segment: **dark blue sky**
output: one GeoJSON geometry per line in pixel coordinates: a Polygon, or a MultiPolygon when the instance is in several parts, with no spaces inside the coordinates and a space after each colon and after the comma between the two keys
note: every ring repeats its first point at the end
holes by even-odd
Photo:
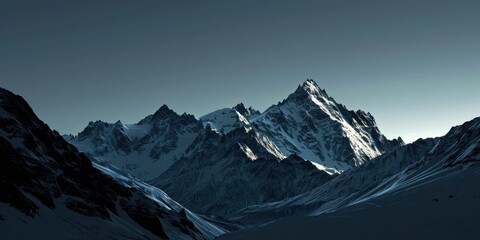
{"type": "Polygon", "coordinates": [[[374,115],[381,130],[390,138],[401,136],[410,141],[419,137],[443,135],[450,127],[480,115],[480,1],[409,0],[395,1],[245,1],[100,1],[19,1],[0,1],[0,85],[24,96],[43,120],[62,133],[77,133],[91,120],[134,122],[153,112],[165,103],[179,113],[186,112],[199,116],[219,108],[234,106],[238,101],[262,110],[284,98],[307,78],[312,78],[334,98],[351,109],[362,109],[374,115]]]}

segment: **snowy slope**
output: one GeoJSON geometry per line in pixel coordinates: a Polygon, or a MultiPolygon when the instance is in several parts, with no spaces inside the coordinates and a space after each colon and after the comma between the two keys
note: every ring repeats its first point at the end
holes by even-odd
{"type": "Polygon", "coordinates": [[[164,192],[116,171],[97,164],[93,166],[91,160],[67,142],[56,132],[50,130],[48,126],[38,119],[25,101],[7,90],[0,89],[0,182],[0,230],[3,239],[156,239],[213,239],[225,231],[207,222],[170,199],[164,192]]]}
{"type": "Polygon", "coordinates": [[[296,217],[288,218],[263,226],[223,235],[218,239],[320,239],[337,239],[342,240],[359,239],[408,239],[417,240],[432,239],[439,240],[462,239],[476,240],[480,234],[480,229],[478,225],[480,189],[478,178],[480,174],[480,168],[476,164],[462,170],[456,170],[447,175],[421,181],[416,185],[399,191],[343,208],[337,211],[310,217],[296,217]]]}
{"type": "Polygon", "coordinates": [[[106,162],[114,165],[134,176],[143,180],[151,180],[167,169],[176,159],[178,159],[195,138],[202,127],[201,123],[191,115],[186,114],[178,115],[164,104],[158,111],[142,120],[136,124],[124,124],[119,121],[113,124],[102,122],[103,121],[90,122],[86,128],[76,136],[65,136],[66,140],[76,146],[80,151],[88,153],[106,162]]]}
{"type": "MultiPolygon", "coordinates": [[[[114,166],[105,163],[101,161],[95,161],[93,165],[103,173],[110,176],[127,187],[137,189],[149,198],[154,201],[162,207],[169,211],[173,211],[179,214],[186,219],[184,223],[189,224],[189,220],[203,235],[201,238],[212,239],[222,234],[226,233],[226,231],[206,221],[194,213],[185,208],[172,199],[163,191],[140,180],[134,178],[118,169],[114,166]]],[[[185,238],[184,234],[178,231],[177,227],[165,228],[168,236],[172,236],[172,238],[185,238]]]]}

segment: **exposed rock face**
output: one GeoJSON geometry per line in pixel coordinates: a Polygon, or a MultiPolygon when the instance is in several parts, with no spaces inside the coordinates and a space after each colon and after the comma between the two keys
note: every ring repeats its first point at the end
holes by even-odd
{"type": "MultiPolygon", "coordinates": [[[[31,228],[36,231],[16,232],[18,238],[50,236],[51,232],[58,233],[60,238],[81,237],[97,239],[114,238],[159,238],[163,239],[180,237],[194,239],[213,238],[224,232],[192,214],[187,218],[183,208],[158,189],[143,185],[138,181],[107,169],[116,179],[103,173],[92,165],[91,161],[85,154],[78,152],[76,148],[68,143],[56,132],[52,132],[48,126],[38,119],[24,99],[4,89],[0,90],[0,214],[5,222],[0,225],[3,233],[15,231],[15,229],[31,228]],[[106,229],[104,232],[81,231],[82,223],[94,228],[106,229]],[[35,227],[35,218],[45,217],[41,223],[46,226],[40,229],[35,227]],[[62,227],[76,229],[72,232],[62,231],[62,227]],[[48,219],[61,223],[48,225],[48,219]],[[207,230],[202,225],[210,226],[211,231],[207,230]],[[130,222],[128,228],[121,223],[130,222]],[[18,219],[23,219],[17,224],[13,224],[18,219]],[[123,179],[124,183],[119,183],[117,179],[123,179]]],[[[104,129],[105,125],[97,124],[92,129],[104,129]]]]}

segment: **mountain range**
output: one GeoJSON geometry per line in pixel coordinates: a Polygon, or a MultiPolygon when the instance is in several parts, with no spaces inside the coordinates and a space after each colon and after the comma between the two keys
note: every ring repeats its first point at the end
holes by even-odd
{"type": "Polygon", "coordinates": [[[480,185],[475,179],[479,172],[480,150],[480,117],[453,128],[443,137],[418,140],[406,145],[401,138],[389,140],[380,132],[372,115],[361,110],[353,111],[338,103],[310,78],[283,100],[261,112],[242,104],[214,111],[198,118],[187,113],[178,114],[165,105],[136,123],[92,121],[79,134],[62,136],[42,122],[22,98],[4,89],[0,89],[0,141],[1,153],[0,230],[4,239],[29,239],[33,236],[50,238],[129,239],[203,239],[262,239],[268,238],[289,239],[296,238],[315,239],[319,237],[344,239],[361,236],[368,239],[426,239],[475,239],[480,233],[475,227],[480,185]]]}
{"type": "Polygon", "coordinates": [[[114,165],[132,175],[164,190],[176,200],[195,211],[226,217],[232,213],[247,206],[269,202],[291,197],[312,189],[334,176],[353,167],[359,166],[380,155],[404,144],[401,139],[389,140],[381,134],[372,115],[359,110],[353,111],[338,103],[313,81],[307,80],[285,99],[261,113],[251,107],[247,108],[241,103],[231,108],[220,109],[197,119],[193,115],[185,114],[179,115],[164,105],[152,115],[148,116],[136,124],[106,123],[100,121],[92,122],[78,135],[65,137],[68,141],[82,151],[89,153],[92,157],[114,165]]]}

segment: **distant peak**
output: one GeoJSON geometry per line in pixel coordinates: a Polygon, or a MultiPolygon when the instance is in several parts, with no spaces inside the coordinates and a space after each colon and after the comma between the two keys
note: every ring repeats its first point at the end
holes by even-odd
{"type": "Polygon", "coordinates": [[[164,116],[174,114],[176,115],[176,113],[165,104],[164,104],[153,114],[152,119],[154,119],[163,118],[164,116]]]}
{"type": "Polygon", "coordinates": [[[396,140],[395,138],[394,141],[395,141],[400,145],[405,145],[405,143],[403,139],[399,136],[396,140]]]}
{"type": "Polygon", "coordinates": [[[302,101],[302,102],[313,97],[314,98],[318,99],[322,97],[328,99],[330,98],[325,91],[325,90],[321,89],[315,81],[311,79],[307,79],[303,84],[298,86],[298,87],[293,94],[289,95],[289,97],[285,100],[287,101],[289,100],[302,101]]]}
{"type": "Polygon", "coordinates": [[[247,110],[244,105],[243,103],[240,103],[238,104],[234,107],[233,108],[238,111],[242,113],[242,112],[246,112],[247,110]]]}
{"type": "Polygon", "coordinates": [[[171,111],[171,109],[165,104],[163,104],[157,111],[157,112],[161,111],[159,112],[171,111]]]}
{"type": "Polygon", "coordinates": [[[312,86],[312,85],[318,88],[318,86],[316,82],[312,79],[308,79],[301,85],[305,87],[306,86],[312,86]]]}
{"type": "Polygon", "coordinates": [[[157,121],[174,116],[178,117],[179,115],[171,109],[165,104],[163,104],[154,114],[150,115],[143,119],[138,122],[138,124],[142,124],[149,123],[157,121]]]}
{"type": "MultiPolygon", "coordinates": [[[[374,119],[371,113],[370,112],[366,112],[360,109],[354,112],[356,113],[356,114],[364,117],[368,119],[374,119]]],[[[342,107],[346,108],[345,106],[342,107]]]]}
{"type": "Polygon", "coordinates": [[[235,110],[239,113],[246,117],[253,115],[257,115],[261,113],[259,111],[254,109],[251,107],[246,108],[244,104],[242,103],[240,103],[233,107],[234,111],[235,110]]]}
{"type": "Polygon", "coordinates": [[[199,120],[193,115],[189,114],[185,112],[184,113],[180,115],[179,120],[181,122],[186,124],[199,123],[199,120]]]}
{"type": "Polygon", "coordinates": [[[311,79],[307,79],[302,85],[301,88],[310,94],[322,94],[326,95],[326,92],[318,86],[318,85],[315,81],[311,79]]]}
{"type": "Polygon", "coordinates": [[[105,122],[100,120],[95,120],[97,121],[89,121],[88,126],[104,126],[109,124],[105,122]]]}
{"type": "Polygon", "coordinates": [[[240,103],[238,104],[234,107],[232,108],[235,110],[239,113],[244,116],[246,116],[250,115],[250,114],[249,110],[245,107],[243,103],[240,103]]]}

